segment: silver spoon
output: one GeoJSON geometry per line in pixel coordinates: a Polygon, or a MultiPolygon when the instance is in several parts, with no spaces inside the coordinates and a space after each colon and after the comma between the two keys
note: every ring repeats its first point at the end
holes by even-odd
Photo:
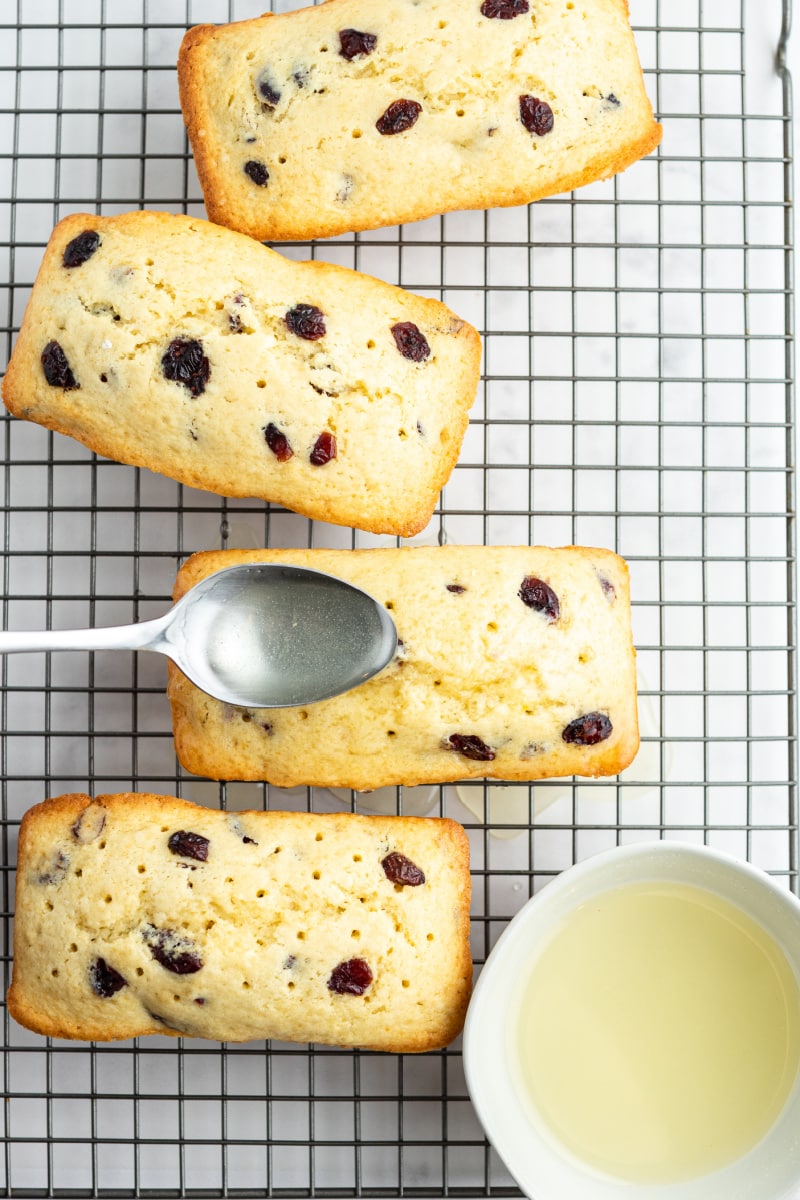
{"type": "Polygon", "coordinates": [[[263,708],[297,706],[332,697],[356,687],[383,669],[395,655],[398,632],[383,606],[364,591],[336,577],[298,566],[256,563],[233,566],[206,577],[188,591],[176,605],[160,618],[132,625],[81,630],[0,632],[0,652],[126,649],[156,651],[169,657],[192,682],[212,697],[234,705],[263,708]]]}

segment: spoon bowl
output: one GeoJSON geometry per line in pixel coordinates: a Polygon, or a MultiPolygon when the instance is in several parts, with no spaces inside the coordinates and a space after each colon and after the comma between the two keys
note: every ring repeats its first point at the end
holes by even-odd
{"type": "Polygon", "coordinates": [[[194,586],[172,611],[177,615],[169,627],[166,651],[177,665],[201,689],[228,703],[260,708],[295,706],[329,698],[360,685],[388,664],[397,649],[397,633],[390,615],[369,594],[336,577],[292,565],[246,564],[215,573],[194,586]]]}
{"type": "Polygon", "coordinates": [[[369,594],[335,576],[293,565],[253,563],[229,567],[203,579],[161,618],[128,626],[84,630],[0,632],[0,653],[31,651],[125,649],[148,650],[165,654],[200,689],[222,702],[244,707],[273,708],[310,704],[351,690],[382,670],[395,654],[398,636],[393,621],[383,606],[369,594]]]}

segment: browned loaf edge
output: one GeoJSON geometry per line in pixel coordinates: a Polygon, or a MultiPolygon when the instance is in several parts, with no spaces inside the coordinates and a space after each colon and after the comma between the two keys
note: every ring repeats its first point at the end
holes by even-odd
{"type": "MultiPolygon", "coordinates": [[[[9,412],[74,438],[106,458],[159,472],[183,484],[222,495],[262,498],[319,520],[410,537],[426,526],[458,456],[479,381],[481,347],[478,332],[441,304],[342,267],[317,261],[291,263],[245,236],[197,218],[139,211],[110,217],[74,213],[59,223],[48,244],[1,389],[9,412]],[[87,228],[126,239],[119,255],[134,256],[148,303],[165,294],[157,260],[158,239],[191,240],[190,250],[204,270],[219,261],[219,296],[232,289],[242,261],[266,288],[276,274],[279,288],[306,296],[341,294],[346,312],[338,324],[342,376],[352,370],[356,392],[362,366],[378,400],[367,407],[362,397],[330,399],[304,384],[311,402],[327,405],[342,427],[338,460],[322,468],[311,467],[299,453],[286,463],[277,462],[263,440],[272,406],[301,420],[310,409],[299,400],[297,388],[273,379],[269,345],[275,316],[265,311],[263,367],[267,383],[233,373],[231,354],[213,321],[214,295],[204,300],[210,315],[198,319],[221,357],[202,398],[196,399],[177,383],[165,383],[158,364],[171,339],[165,329],[156,340],[147,311],[115,325],[108,314],[87,316],[82,281],[94,261],[66,273],[61,261],[66,245],[87,228]],[[433,351],[421,368],[400,356],[384,319],[370,316],[370,297],[381,312],[388,309],[424,328],[433,351]],[[45,344],[52,338],[74,341],[72,365],[86,373],[78,391],[47,384],[40,359],[45,344]],[[137,330],[135,353],[120,353],[120,401],[109,393],[110,382],[99,382],[95,358],[104,332],[115,344],[124,338],[127,326],[137,330]],[[398,441],[396,426],[411,418],[396,417],[403,405],[430,418],[421,449],[411,445],[417,433],[412,421],[407,442],[398,441]],[[361,350],[361,367],[350,344],[365,320],[379,327],[374,348],[361,350]],[[201,438],[180,437],[179,420],[189,429],[203,402],[209,403],[201,438]],[[230,450],[237,418],[247,422],[249,453],[230,450]],[[73,333],[58,333],[54,284],[61,304],[73,333]],[[393,479],[392,467],[404,475],[402,486],[393,479]],[[85,305],[78,313],[76,297],[85,305]]],[[[325,339],[302,347],[325,346],[325,339]]]]}
{"type": "MultiPolygon", "coordinates": [[[[187,31],[180,49],[177,65],[181,106],[209,218],[263,240],[322,238],[420,219],[454,210],[516,206],[566,192],[619,173],[656,149],[662,138],[662,127],[653,118],[640,64],[636,63],[643,117],[639,130],[611,150],[604,148],[589,156],[579,167],[568,167],[544,184],[521,181],[516,170],[510,168],[502,182],[479,171],[483,184],[479,193],[465,194],[463,180],[453,181],[449,196],[437,185],[418,192],[396,186],[397,174],[389,174],[385,189],[375,188],[372,205],[360,218],[353,210],[325,217],[310,199],[302,196],[296,204],[285,203],[269,212],[243,211],[235,186],[220,161],[212,126],[213,98],[218,92],[216,72],[207,62],[210,45],[230,32],[249,27],[255,32],[269,23],[290,21],[305,28],[322,11],[323,19],[334,9],[345,8],[344,24],[350,18],[362,29],[350,0],[325,0],[324,4],[278,15],[266,13],[259,17],[222,26],[200,25],[187,31]]],[[[629,6],[627,0],[591,0],[583,5],[584,16],[590,18],[593,7],[614,11],[629,29],[629,6]]],[[[363,0],[357,10],[363,21],[369,22],[369,4],[363,0]]],[[[471,5],[478,9],[478,0],[464,0],[471,5]]],[[[632,55],[637,55],[631,34],[632,55]]],[[[513,22],[497,22],[504,28],[513,22]]]]}
{"type": "Polygon", "coordinates": [[[9,1012],[22,1025],[45,1036],[103,1041],[157,1033],[238,1041],[266,1038],[348,1045],[397,1052],[422,1052],[449,1044],[461,1030],[471,987],[469,846],[463,828],[450,819],[269,812],[221,813],[168,796],[123,793],[96,797],[73,793],[44,801],[24,815],[19,836],[13,978],[7,997],[9,1012]],[[203,956],[203,968],[183,975],[167,969],[146,946],[141,930],[169,924],[181,930],[185,944],[203,956]],[[359,955],[371,961],[374,978],[363,994],[336,994],[324,983],[338,962],[359,955]],[[427,875],[422,887],[393,882],[375,856],[403,849],[427,875]],[[172,831],[201,830],[209,839],[206,862],[167,850],[172,831]],[[98,995],[90,980],[98,958],[126,979],[112,995],[98,995]],[[314,890],[328,887],[333,898],[314,900],[314,890]]]}
{"type": "Polygon", "coordinates": [[[396,658],[383,672],[346,694],[302,708],[259,710],[227,706],[205,695],[169,663],[169,693],[177,755],[186,770],[215,779],[266,780],[277,786],[311,785],[366,790],[397,784],[411,785],[487,777],[528,780],[568,775],[613,776],[631,763],[639,746],[634,646],[631,631],[628,567],[611,551],[584,548],[446,546],[393,549],[220,551],[195,554],[180,570],[173,593],[176,600],[207,574],[241,562],[296,563],[346,578],[391,608],[401,642],[396,658]],[[525,605],[518,595],[524,578],[538,575],[561,596],[561,614],[555,623],[525,605]],[[569,723],[598,710],[613,726],[596,744],[567,744],[563,736],[569,723]],[[479,740],[454,744],[454,734],[479,740]]]}

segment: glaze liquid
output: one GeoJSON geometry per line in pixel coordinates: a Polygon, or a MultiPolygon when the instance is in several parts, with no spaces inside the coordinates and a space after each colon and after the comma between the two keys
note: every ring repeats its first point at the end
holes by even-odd
{"type": "Polygon", "coordinates": [[[628,885],[597,896],[566,917],[533,966],[521,993],[517,1028],[519,1087],[540,1123],[578,1159],[604,1173],[633,1182],[666,1183],[703,1175],[730,1163],[756,1145],[776,1119],[793,1088],[800,1065],[800,986],[782,950],[760,926],[732,904],[701,888],[668,882],[628,885]]]}

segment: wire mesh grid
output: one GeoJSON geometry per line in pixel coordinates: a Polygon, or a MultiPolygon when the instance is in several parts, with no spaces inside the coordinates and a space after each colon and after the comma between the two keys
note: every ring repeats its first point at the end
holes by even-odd
{"type": "MultiPolygon", "coordinates": [[[[463,821],[470,835],[473,867],[473,949],[477,970],[510,918],[530,895],[569,864],[609,845],[662,837],[703,842],[751,860],[797,889],[790,83],[783,68],[789,0],[632,0],[631,13],[649,90],[666,132],[661,150],[616,179],[524,209],[452,214],[410,226],[278,249],[294,257],[319,256],[445,300],[485,336],[484,378],[461,458],[422,542],[588,544],[619,550],[631,564],[641,694],[642,750],[620,779],[380,791],[371,795],[205,782],[182,774],[174,758],[161,662],[122,654],[14,656],[2,664],[2,808],[4,972],[8,983],[17,828],[26,807],[59,791],[161,790],[214,806],[440,813],[463,821]]],[[[517,1194],[513,1181],[485,1141],[467,1099],[459,1044],[416,1058],[266,1043],[228,1046],[158,1037],[104,1046],[46,1040],[24,1031],[4,1013],[3,1195],[350,1196],[517,1194]]],[[[179,112],[174,64],[182,33],[192,24],[258,15],[260,0],[2,0],[0,6],[0,233],[3,352],[7,358],[53,222],[70,211],[204,211],[179,112]]],[[[3,420],[3,614],[8,628],[124,623],[163,612],[178,564],[193,550],[223,546],[366,546],[390,540],[316,524],[260,502],[226,501],[105,460],[34,425],[3,420]]]]}

